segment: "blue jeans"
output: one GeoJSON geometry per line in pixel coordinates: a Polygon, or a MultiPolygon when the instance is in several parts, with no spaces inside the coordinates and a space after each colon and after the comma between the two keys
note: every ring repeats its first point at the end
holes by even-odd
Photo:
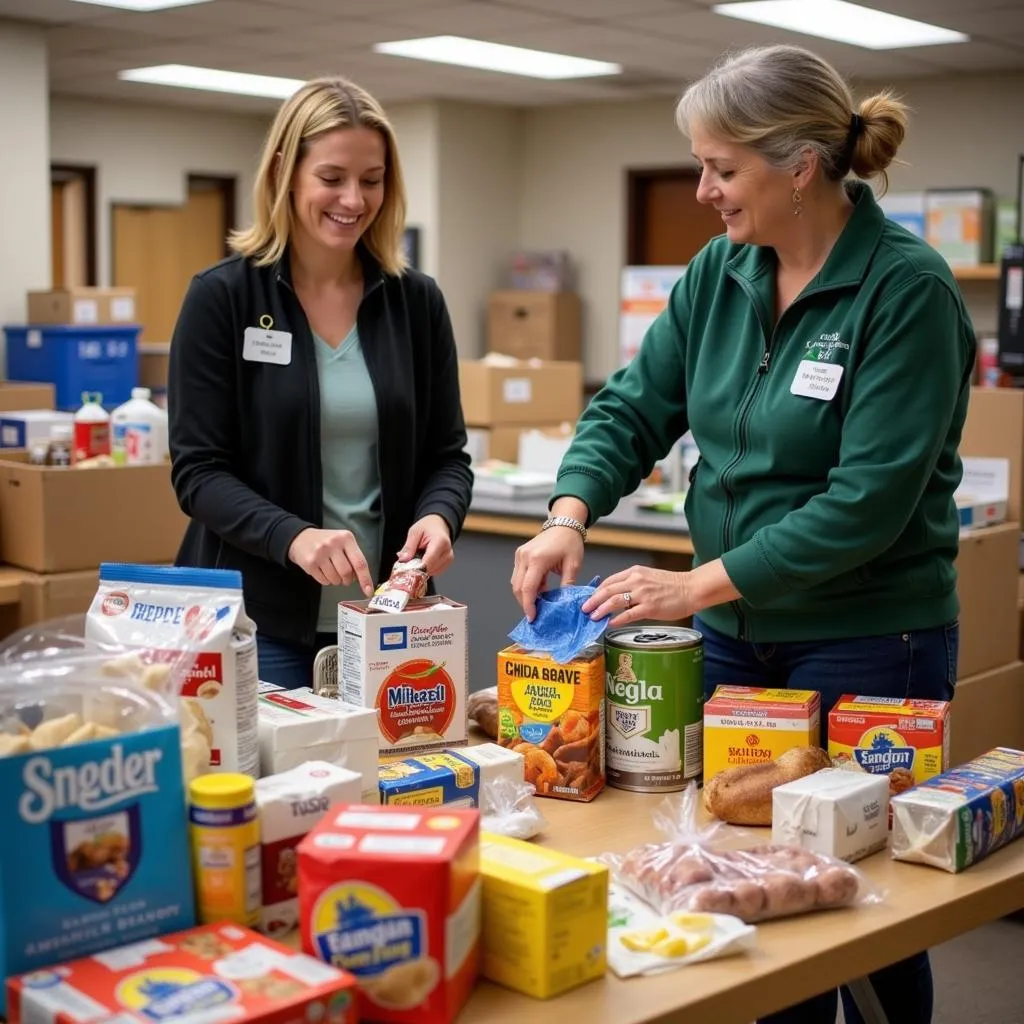
{"type": "Polygon", "coordinates": [[[289,689],[312,685],[313,662],[318,651],[324,647],[337,645],[337,635],[332,633],[317,633],[315,646],[311,646],[272,638],[257,633],[257,645],[259,677],[261,681],[270,682],[289,689]]]}
{"type": "MultiPolygon", "coordinates": [[[[759,643],[739,640],[720,634],[695,619],[694,626],[704,636],[704,684],[706,697],[720,684],[809,689],[821,692],[821,745],[827,748],[827,715],[842,694],[942,700],[952,700],[956,680],[959,635],[957,623],[908,633],[830,641],[759,643]]],[[[926,951],[870,974],[870,981],[891,1024],[930,1024],[934,997],[930,964],[926,951]]],[[[761,1020],[759,1024],[835,1024],[838,1003],[835,989],[761,1020]]],[[[862,1018],[846,988],[840,989],[847,1024],[863,1024],[862,1018]]]]}

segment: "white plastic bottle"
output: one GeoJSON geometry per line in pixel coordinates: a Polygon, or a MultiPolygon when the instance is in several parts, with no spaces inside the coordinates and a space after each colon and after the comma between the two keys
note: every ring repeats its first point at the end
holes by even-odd
{"type": "Polygon", "coordinates": [[[82,396],[82,405],[74,417],[74,443],[73,462],[76,463],[102,455],[109,455],[111,451],[110,424],[110,414],[102,407],[102,394],[85,392],[82,396]]]}
{"type": "Polygon", "coordinates": [[[132,398],[112,412],[111,421],[113,434],[112,453],[115,463],[119,465],[134,465],[159,464],[165,461],[168,448],[166,413],[151,401],[150,388],[134,387],[131,392],[132,398]]]}

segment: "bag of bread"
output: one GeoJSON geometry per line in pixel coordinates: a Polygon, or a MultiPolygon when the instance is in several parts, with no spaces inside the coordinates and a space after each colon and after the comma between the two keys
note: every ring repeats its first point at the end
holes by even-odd
{"type": "Polygon", "coordinates": [[[699,801],[696,783],[691,782],[684,791],[666,798],[655,815],[655,826],[666,838],[662,841],[645,844],[620,855],[605,855],[599,858],[611,868],[618,883],[663,915],[681,912],[724,914],[737,917],[747,924],[819,910],[881,902],[881,897],[860,871],[839,860],[793,846],[763,844],[734,848],[745,834],[716,821],[704,826],[698,823],[699,801]]]}

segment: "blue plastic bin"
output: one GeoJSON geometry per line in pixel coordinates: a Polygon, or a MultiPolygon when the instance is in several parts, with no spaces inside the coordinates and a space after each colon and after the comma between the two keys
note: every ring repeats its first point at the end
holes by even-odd
{"type": "Polygon", "coordinates": [[[96,326],[65,325],[9,325],[4,327],[6,343],[7,379],[14,381],[51,382],[55,387],[56,409],[75,410],[80,407],[83,392],[101,392],[104,406],[110,408],[129,400],[138,378],[137,338],[142,328],[138,325],[96,326]]]}

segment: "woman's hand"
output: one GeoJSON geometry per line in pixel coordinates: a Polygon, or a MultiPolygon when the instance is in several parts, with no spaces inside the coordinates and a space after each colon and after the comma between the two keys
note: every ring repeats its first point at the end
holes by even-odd
{"type": "Polygon", "coordinates": [[[450,530],[446,520],[438,514],[429,514],[417,521],[410,529],[403,547],[398,553],[398,561],[407,561],[419,555],[423,559],[428,575],[438,576],[450,567],[454,559],[450,530]]]}
{"type": "Polygon", "coordinates": [[[298,534],[292,542],[288,553],[289,559],[322,585],[348,585],[357,580],[366,596],[371,596],[374,589],[372,576],[366,560],[352,532],[347,530],[329,530],[314,528],[307,528],[298,534]]]}
{"type": "Polygon", "coordinates": [[[644,620],[671,622],[687,618],[711,606],[739,599],[740,595],[730,580],[721,560],[717,559],[689,572],[662,570],[644,566],[635,566],[606,578],[594,593],[582,606],[582,611],[596,621],[611,615],[610,627],[617,627],[644,620]]]}

